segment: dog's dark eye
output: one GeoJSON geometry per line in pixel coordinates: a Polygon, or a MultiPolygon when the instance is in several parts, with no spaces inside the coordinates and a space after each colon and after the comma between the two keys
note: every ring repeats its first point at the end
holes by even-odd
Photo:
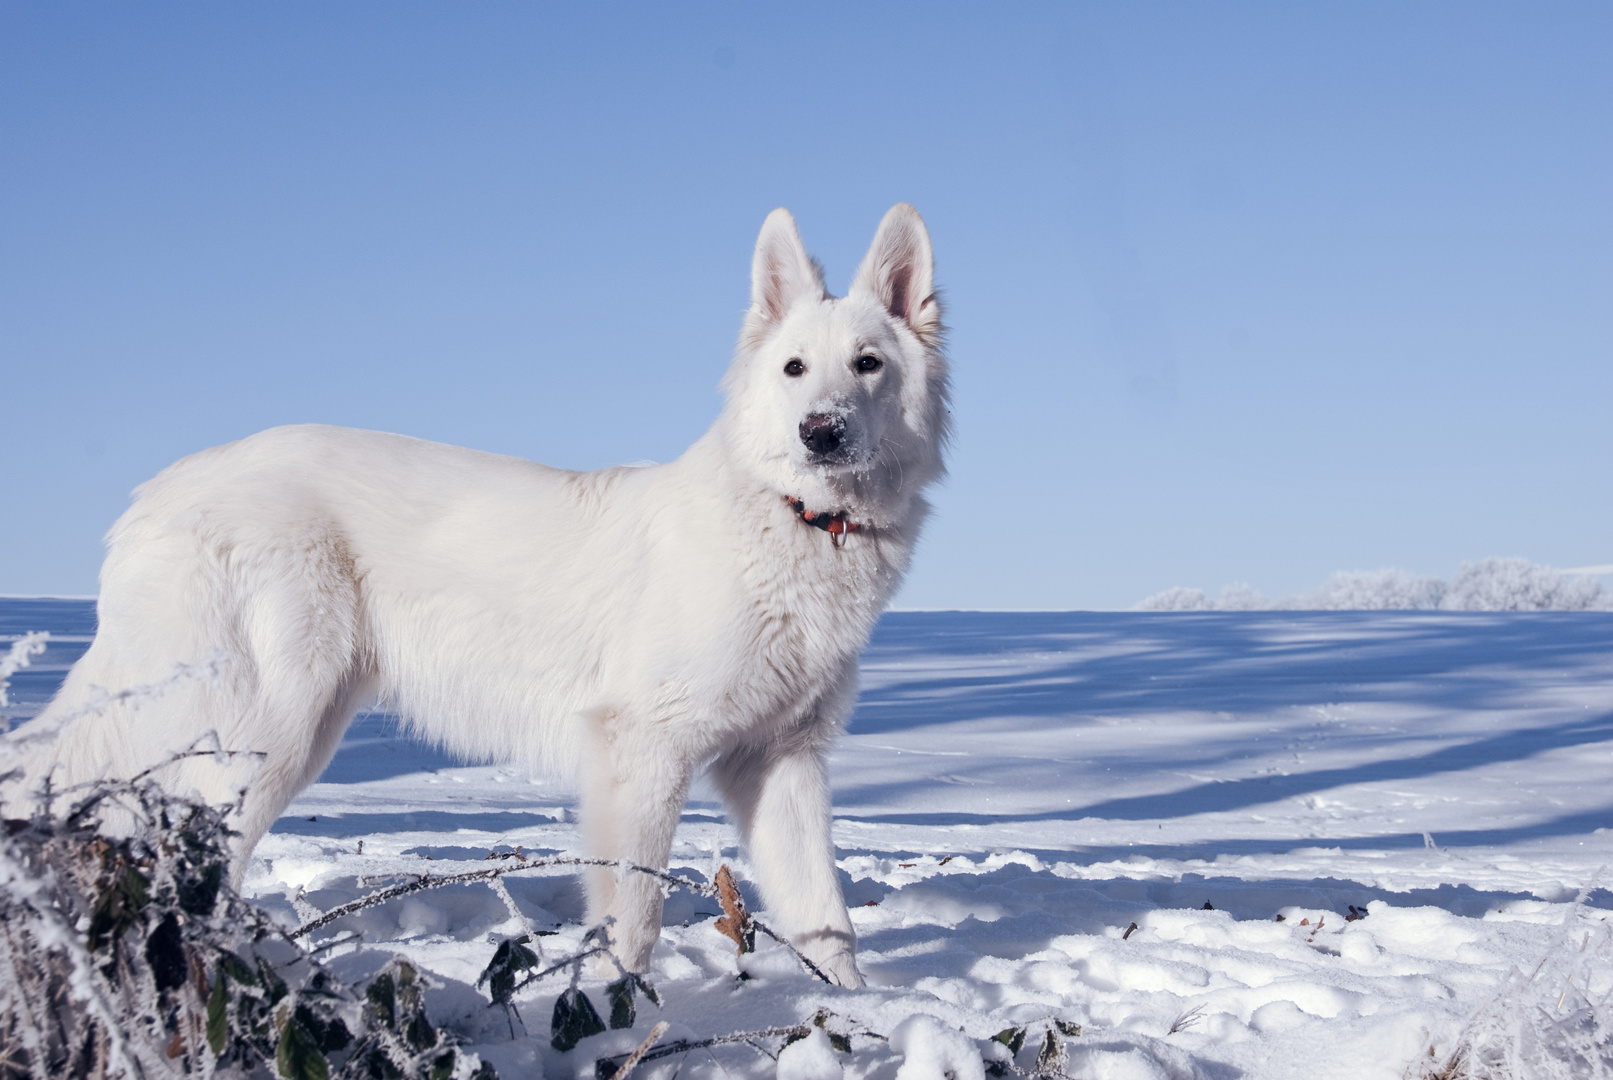
{"type": "Polygon", "coordinates": [[[882,366],[882,361],[877,357],[870,355],[864,355],[859,357],[856,363],[856,370],[860,373],[870,373],[879,370],[882,366]]]}
{"type": "Polygon", "coordinates": [[[791,358],[784,366],[783,370],[786,375],[792,377],[798,377],[804,374],[805,367],[802,361],[797,358],[791,358]]]}

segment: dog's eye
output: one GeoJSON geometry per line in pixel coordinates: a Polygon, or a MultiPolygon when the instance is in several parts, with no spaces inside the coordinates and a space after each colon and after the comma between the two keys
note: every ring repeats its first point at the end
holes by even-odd
{"type": "Polygon", "coordinates": [[[786,375],[792,377],[798,377],[804,374],[805,367],[802,361],[797,358],[791,358],[784,366],[783,370],[786,375]]]}
{"type": "Polygon", "coordinates": [[[871,355],[864,355],[859,357],[856,363],[856,370],[860,373],[871,373],[878,370],[882,367],[882,362],[878,357],[871,355]]]}

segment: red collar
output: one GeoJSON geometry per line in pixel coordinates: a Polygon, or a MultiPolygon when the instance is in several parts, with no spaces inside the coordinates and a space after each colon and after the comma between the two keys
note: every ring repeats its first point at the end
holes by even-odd
{"type": "Polygon", "coordinates": [[[833,546],[838,547],[842,545],[847,534],[861,530],[867,527],[864,523],[853,521],[843,512],[832,514],[807,510],[803,501],[789,496],[782,496],[803,523],[830,533],[833,546]]]}

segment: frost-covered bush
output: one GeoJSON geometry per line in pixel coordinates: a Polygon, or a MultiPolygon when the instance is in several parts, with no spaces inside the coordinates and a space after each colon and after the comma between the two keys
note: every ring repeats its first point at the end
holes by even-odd
{"type": "Polygon", "coordinates": [[[1170,588],[1147,598],[1136,606],[1137,611],[1213,611],[1218,609],[1217,603],[1200,589],[1177,586],[1170,588]]]}
{"type": "Polygon", "coordinates": [[[1569,574],[1519,558],[1491,558],[1478,562],[1464,564],[1450,582],[1441,606],[1449,610],[1485,611],[1574,611],[1607,609],[1609,605],[1600,582],[1591,577],[1569,574]]]}
{"type": "Polygon", "coordinates": [[[1613,929],[1603,920],[1565,932],[1562,940],[1532,971],[1515,971],[1503,990],[1471,1018],[1461,1033],[1454,1051],[1441,1063],[1424,1071],[1423,1080],[1610,1080],[1613,1076],[1613,992],[1607,977],[1613,969],[1613,929]]]}
{"type": "Polygon", "coordinates": [[[1374,571],[1349,571],[1336,573],[1320,588],[1299,598],[1294,607],[1307,610],[1425,610],[1439,608],[1447,589],[1446,583],[1437,578],[1414,575],[1404,571],[1391,569],[1374,571]]]}
{"type": "Polygon", "coordinates": [[[1141,611],[1360,610],[1553,611],[1613,610],[1613,595],[1594,577],[1566,572],[1518,558],[1494,558],[1463,564],[1449,583],[1437,578],[1415,575],[1398,569],[1336,572],[1320,589],[1272,601],[1243,583],[1226,587],[1218,600],[1196,588],[1174,587],[1148,597],[1135,607],[1141,611]]]}
{"type": "Polygon", "coordinates": [[[19,1080],[120,1077],[284,1077],[293,1080],[466,1080],[495,1074],[428,1021],[422,1004],[425,977],[403,957],[390,962],[362,991],[345,986],[262,912],[228,886],[228,811],[173,797],[146,775],[131,781],[103,781],[70,793],[71,801],[46,797],[31,820],[7,820],[0,842],[0,1079],[19,1080]],[[108,812],[119,814],[118,835],[103,827],[108,812]]]}

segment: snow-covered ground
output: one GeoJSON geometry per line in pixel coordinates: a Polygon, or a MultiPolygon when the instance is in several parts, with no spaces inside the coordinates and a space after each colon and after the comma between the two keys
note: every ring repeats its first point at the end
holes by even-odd
{"type": "MultiPolygon", "coordinates": [[[[887,1035],[918,1012],[976,1039],[1049,1016],[1082,1025],[1066,1071],[1089,1077],[1404,1077],[1445,1062],[1475,1014],[1488,1029],[1545,1023],[1613,990],[1613,891],[1613,613],[1293,612],[1249,613],[891,613],[865,655],[862,702],[833,759],[840,863],[870,988],[847,992],[812,981],[775,945],[742,959],[712,925],[713,902],[674,893],[652,976],[666,1007],[641,1004],[636,1028],[586,1040],[568,1056],[549,1051],[548,1013],[564,982],[553,978],[519,999],[525,1035],[471,987],[500,937],[522,929],[493,889],[475,884],[417,894],[336,924],[365,931],[368,945],[335,961],[355,974],[402,950],[440,978],[431,1005],[506,1076],[593,1076],[594,1058],[632,1046],[662,1017],[680,1034],[706,1036],[793,1022],[821,1007],[887,1035]]],[[[299,798],[256,852],[246,890],[287,919],[361,895],[360,880],[485,867],[491,850],[582,853],[570,793],[561,783],[500,765],[462,765],[397,736],[384,715],[357,721],[322,780],[299,798]]],[[[88,639],[94,619],[86,602],[0,600],[0,636],[44,628],[58,633],[42,661],[13,679],[14,715],[33,711],[88,639]]],[[[520,913],[555,957],[582,937],[576,877],[536,873],[505,878],[520,913]]],[[[706,879],[725,861],[744,879],[747,862],[710,791],[697,790],[682,820],[672,868],[706,879]]],[[[772,1076],[771,1058],[741,1045],[662,1059],[636,1076],[772,1076]]],[[[856,1038],[845,1075],[893,1078],[902,1057],[880,1040],[856,1038]]],[[[942,1030],[908,1027],[911,1046],[942,1030]]]]}

